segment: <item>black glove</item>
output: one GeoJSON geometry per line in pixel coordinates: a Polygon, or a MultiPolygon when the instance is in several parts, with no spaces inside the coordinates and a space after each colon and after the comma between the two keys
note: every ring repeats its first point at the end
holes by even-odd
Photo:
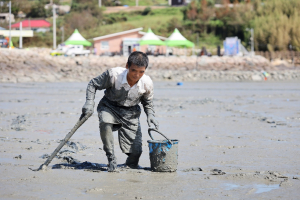
{"type": "Polygon", "coordinates": [[[88,113],[92,113],[94,112],[94,108],[95,102],[92,100],[87,100],[84,105],[82,109],[82,114],[85,115],[88,113]]]}
{"type": "Polygon", "coordinates": [[[151,127],[151,123],[154,124],[155,128],[158,129],[159,127],[159,123],[155,120],[155,116],[153,114],[149,114],[147,117],[147,122],[149,127],[151,127]]]}

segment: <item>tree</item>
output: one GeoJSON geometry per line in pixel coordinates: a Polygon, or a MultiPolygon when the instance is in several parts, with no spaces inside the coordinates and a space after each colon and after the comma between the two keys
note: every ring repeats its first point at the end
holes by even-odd
{"type": "Polygon", "coordinates": [[[46,9],[45,10],[46,1],[44,0],[40,0],[42,1],[39,1],[33,4],[33,5],[29,13],[27,13],[26,17],[37,18],[42,17],[40,18],[44,18],[47,17],[47,13],[48,13],[46,9]]]}
{"type": "MultiPolygon", "coordinates": [[[[296,0],[288,0],[290,1],[278,0],[266,1],[262,4],[261,0],[256,0],[254,3],[254,12],[255,16],[253,20],[248,24],[253,27],[254,27],[255,33],[254,37],[256,46],[257,49],[273,51],[271,50],[286,50],[290,44],[296,47],[300,45],[299,41],[300,36],[299,31],[299,16],[298,12],[300,9],[300,1],[296,0]]],[[[299,46],[297,49],[299,50],[299,46]]]]}
{"type": "Polygon", "coordinates": [[[295,7],[294,13],[291,17],[290,19],[291,25],[291,32],[290,30],[291,38],[291,43],[297,51],[300,51],[300,25],[299,27],[300,18],[299,14],[296,9],[295,7]]]}

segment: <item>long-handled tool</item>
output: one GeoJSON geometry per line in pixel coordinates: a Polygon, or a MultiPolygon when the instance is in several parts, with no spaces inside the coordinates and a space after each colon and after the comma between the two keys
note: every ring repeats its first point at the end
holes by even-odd
{"type": "Polygon", "coordinates": [[[73,135],[80,126],[92,115],[92,113],[88,113],[85,115],[82,114],[80,118],[73,128],[66,136],[61,142],[51,155],[45,162],[45,163],[41,165],[38,169],[34,169],[28,168],[34,171],[38,171],[41,170],[46,169],[49,164],[61,149],[68,141],[73,135]]]}

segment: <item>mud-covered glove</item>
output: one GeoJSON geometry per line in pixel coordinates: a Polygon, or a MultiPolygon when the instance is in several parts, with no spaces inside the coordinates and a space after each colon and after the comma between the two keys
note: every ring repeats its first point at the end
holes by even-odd
{"type": "Polygon", "coordinates": [[[94,112],[94,108],[95,102],[92,100],[87,100],[84,105],[82,109],[82,114],[85,115],[89,113],[93,113],[94,112]]]}
{"type": "Polygon", "coordinates": [[[151,123],[154,124],[155,128],[158,129],[159,127],[159,123],[155,120],[155,116],[152,114],[148,114],[147,119],[148,126],[151,127],[151,123]]]}

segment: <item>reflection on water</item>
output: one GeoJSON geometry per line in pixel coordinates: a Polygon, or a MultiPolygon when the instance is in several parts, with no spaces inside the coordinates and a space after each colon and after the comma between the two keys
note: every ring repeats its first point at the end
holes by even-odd
{"type": "Polygon", "coordinates": [[[256,189],[256,192],[254,193],[261,193],[268,192],[272,190],[277,189],[280,187],[279,184],[274,184],[270,185],[264,184],[245,185],[228,184],[225,184],[225,190],[230,190],[239,188],[243,189],[252,188],[256,189]]]}

